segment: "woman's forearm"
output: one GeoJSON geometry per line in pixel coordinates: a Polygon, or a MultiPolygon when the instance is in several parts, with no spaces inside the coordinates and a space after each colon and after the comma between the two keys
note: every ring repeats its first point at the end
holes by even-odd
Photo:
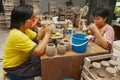
{"type": "Polygon", "coordinates": [[[99,30],[95,31],[95,36],[97,40],[97,44],[106,49],[107,49],[108,45],[107,41],[103,38],[99,31],[97,31],[99,30]]]}
{"type": "Polygon", "coordinates": [[[36,39],[38,41],[42,39],[43,39],[43,38],[45,34],[46,33],[42,30],[38,32],[38,35],[36,39]]]}
{"type": "Polygon", "coordinates": [[[45,52],[44,51],[49,39],[49,35],[46,34],[43,39],[41,43],[39,43],[37,47],[35,49],[33,53],[37,55],[41,55],[45,52]]]}

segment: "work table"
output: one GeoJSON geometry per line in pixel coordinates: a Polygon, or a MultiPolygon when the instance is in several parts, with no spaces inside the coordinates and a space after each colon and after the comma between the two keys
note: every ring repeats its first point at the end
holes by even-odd
{"type": "Polygon", "coordinates": [[[56,55],[52,57],[48,57],[45,53],[41,58],[42,74],[42,80],[64,80],[64,78],[70,77],[74,79],[75,80],[80,80],[80,76],[83,64],[84,64],[84,58],[87,56],[99,55],[108,53],[107,51],[96,44],[91,42],[88,43],[87,51],[83,53],[77,53],[71,50],[68,51],[63,55],[56,54],[56,55]]]}

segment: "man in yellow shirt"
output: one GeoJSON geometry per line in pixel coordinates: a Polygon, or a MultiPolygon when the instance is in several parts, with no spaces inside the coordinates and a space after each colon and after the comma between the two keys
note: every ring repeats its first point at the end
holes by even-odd
{"type": "MultiPolygon", "coordinates": [[[[18,6],[13,9],[11,15],[11,21],[10,32],[7,40],[5,44],[3,59],[3,74],[8,78],[11,80],[27,80],[36,76],[41,76],[41,69],[40,64],[41,66],[40,57],[42,54],[43,56],[44,51],[49,39],[51,31],[50,27],[47,24],[45,28],[44,28],[37,34],[31,30],[29,29],[32,24],[31,19],[33,13],[28,7],[21,5],[23,6],[18,6]],[[38,40],[42,39],[42,42],[38,44],[36,44],[36,41],[40,41],[38,40]]],[[[5,78],[4,80],[6,80],[5,78]]]]}

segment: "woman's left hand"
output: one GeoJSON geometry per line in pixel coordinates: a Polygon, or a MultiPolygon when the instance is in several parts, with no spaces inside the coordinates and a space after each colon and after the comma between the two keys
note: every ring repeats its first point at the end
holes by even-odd
{"type": "Polygon", "coordinates": [[[98,32],[98,29],[96,25],[92,23],[88,26],[88,28],[90,31],[95,33],[98,32]]]}
{"type": "Polygon", "coordinates": [[[46,24],[43,30],[44,32],[45,30],[45,34],[50,35],[51,33],[51,31],[50,24],[46,24]]]}

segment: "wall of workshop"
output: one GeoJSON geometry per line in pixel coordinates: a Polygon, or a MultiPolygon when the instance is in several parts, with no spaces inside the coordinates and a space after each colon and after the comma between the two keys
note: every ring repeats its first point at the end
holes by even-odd
{"type": "MultiPolygon", "coordinates": [[[[48,12],[48,3],[51,1],[55,1],[59,4],[61,5],[65,5],[65,2],[69,1],[67,0],[41,0],[41,8],[42,12],[41,10],[42,13],[47,12],[48,12]]],[[[87,0],[72,0],[73,2],[73,6],[79,6],[83,7],[85,3],[87,0]]],[[[32,4],[30,3],[34,0],[25,0],[26,5],[27,4],[32,4]]]]}

